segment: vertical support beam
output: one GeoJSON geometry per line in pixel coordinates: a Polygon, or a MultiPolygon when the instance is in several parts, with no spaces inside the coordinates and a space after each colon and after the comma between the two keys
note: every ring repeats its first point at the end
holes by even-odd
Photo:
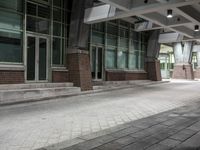
{"type": "Polygon", "coordinates": [[[160,44],[158,42],[160,31],[161,30],[155,30],[150,32],[150,36],[149,38],[147,50],[146,67],[148,74],[148,79],[155,81],[159,81],[163,80],[161,78],[160,61],[158,60],[160,49],[160,44]]]}
{"type": "Polygon", "coordinates": [[[93,1],[94,0],[73,0],[73,2],[71,20],[69,35],[69,47],[67,57],[67,63],[69,71],[69,80],[74,83],[75,86],[79,86],[80,87],[82,91],[88,90],[92,90],[92,81],[90,64],[88,43],[89,31],[90,26],[85,24],[84,25],[83,19],[84,21],[84,12],[86,8],[92,7],[93,1]]]}
{"type": "Polygon", "coordinates": [[[172,78],[175,79],[186,79],[193,80],[194,78],[194,76],[192,64],[192,55],[193,43],[191,42],[185,42],[183,47],[182,43],[175,43],[174,45],[174,49],[175,63],[172,78]]]}

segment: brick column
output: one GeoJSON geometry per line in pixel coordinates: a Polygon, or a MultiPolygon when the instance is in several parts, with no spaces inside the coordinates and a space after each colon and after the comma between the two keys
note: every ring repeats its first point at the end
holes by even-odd
{"type": "Polygon", "coordinates": [[[92,87],[92,82],[91,71],[90,64],[89,55],[88,51],[78,50],[74,50],[73,49],[74,53],[68,53],[67,61],[69,72],[69,80],[75,84],[73,85],[80,87],[82,91],[90,90],[94,89],[92,87]],[[78,52],[75,52],[76,51],[78,52]]]}
{"type": "Polygon", "coordinates": [[[192,63],[192,47],[193,43],[191,42],[185,42],[184,44],[184,48],[182,43],[175,43],[174,46],[174,51],[175,63],[172,76],[173,79],[185,79],[192,80],[194,79],[194,75],[192,66],[191,61],[192,63]]]}
{"type": "Polygon", "coordinates": [[[150,32],[150,37],[148,43],[147,53],[146,64],[146,68],[148,75],[148,79],[155,81],[161,81],[162,79],[161,77],[160,62],[158,59],[160,50],[160,44],[158,42],[160,31],[161,30],[155,30],[150,32]]]}
{"type": "Polygon", "coordinates": [[[69,71],[69,80],[74,83],[75,86],[79,86],[80,87],[82,91],[88,90],[92,90],[92,81],[90,65],[89,54],[88,43],[89,33],[89,29],[90,25],[84,24],[84,13],[86,8],[92,7],[93,3],[93,0],[73,0],[71,19],[69,35],[69,45],[67,57],[67,64],[69,71]]]}
{"type": "Polygon", "coordinates": [[[198,50],[197,53],[197,67],[195,73],[195,78],[200,79],[200,52],[198,50]]]}

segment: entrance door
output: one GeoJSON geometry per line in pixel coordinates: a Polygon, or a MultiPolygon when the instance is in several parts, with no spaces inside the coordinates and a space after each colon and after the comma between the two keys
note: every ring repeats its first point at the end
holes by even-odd
{"type": "Polygon", "coordinates": [[[32,82],[44,82],[48,80],[48,52],[47,54],[48,46],[48,38],[44,37],[36,36],[33,36],[31,35],[27,37],[27,68],[26,75],[27,81],[32,82]]]}
{"type": "Polygon", "coordinates": [[[91,55],[91,63],[92,67],[91,65],[92,71],[92,78],[95,80],[102,80],[103,76],[103,48],[101,47],[97,47],[93,46],[92,48],[91,55]]]}

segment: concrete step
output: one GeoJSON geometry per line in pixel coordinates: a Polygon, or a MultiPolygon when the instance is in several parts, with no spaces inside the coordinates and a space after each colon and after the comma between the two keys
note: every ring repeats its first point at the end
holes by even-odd
{"type": "Polygon", "coordinates": [[[20,84],[6,84],[0,85],[0,90],[5,90],[20,89],[28,89],[43,88],[48,88],[63,87],[73,87],[73,83],[68,82],[66,83],[36,83],[20,84]]]}
{"type": "Polygon", "coordinates": [[[132,87],[143,86],[152,85],[166,83],[170,82],[168,81],[158,81],[142,80],[139,80],[135,81],[110,81],[106,82],[102,85],[99,85],[93,86],[94,91],[95,90],[100,90],[119,89],[132,87]]]}
{"type": "Polygon", "coordinates": [[[4,90],[0,90],[0,105],[12,104],[17,103],[31,102],[35,101],[39,101],[45,99],[50,99],[63,96],[68,96],[75,95],[81,92],[80,88],[76,87],[58,87],[52,88],[54,87],[48,88],[35,88],[35,87],[31,89],[18,89],[4,90]]]}

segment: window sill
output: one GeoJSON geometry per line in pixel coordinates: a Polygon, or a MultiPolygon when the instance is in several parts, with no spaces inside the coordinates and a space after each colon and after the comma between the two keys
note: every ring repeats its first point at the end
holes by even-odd
{"type": "Polygon", "coordinates": [[[20,72],[20,70],[24,71],[25,69],[24,65],[20,65],[10,64],[11,65],[0,64],[0,70],[13,70],[11,71],[19,70],[20,72]]]}

